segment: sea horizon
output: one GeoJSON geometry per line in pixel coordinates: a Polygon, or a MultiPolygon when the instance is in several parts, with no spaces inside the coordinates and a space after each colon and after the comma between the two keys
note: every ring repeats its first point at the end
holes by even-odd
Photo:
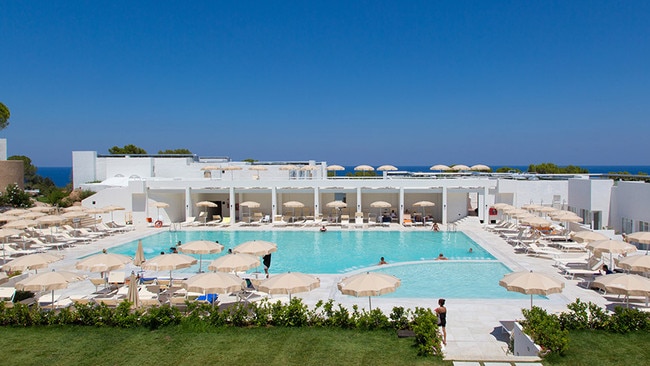
{"type": "MultiPolygon", "coordinates": [[[[635,175],[641,173],[650,174],[650,165],[574,165],[588,170],[591,174],[605,174],[613,172],[626,172],[635,175]]],[[[47,167],[37,167],[37,174],[43,177],[49,178],[54,182],[57,187],[64,187],[71,183],[72,179],[72,167],[47,167]]],[[[429,172],[430,165],[406,165],[397,167],[399,171],[416,172],[429,172]]],[[[507,167],[520,170],[525,172],[528,168],[528,165],[495,165],[490,167],[495,171],[502,167],[507,167]]],[[[345,170],[337,173],[340,176],[344,176],[345,174],[354,172],[354,166],[344,166],[345,170]]],[[[562,167],[567,165],[558,165],[562,167]]]]}

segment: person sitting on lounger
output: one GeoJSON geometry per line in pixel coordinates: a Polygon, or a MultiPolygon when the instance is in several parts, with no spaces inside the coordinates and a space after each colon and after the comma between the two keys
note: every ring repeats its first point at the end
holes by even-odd
{"type": "Polygon", "coordinates": [[[614,272],[610,270],[606,264],[604,264],[602,265],[601,274],[606,275],[611,274],[614,272]]]}

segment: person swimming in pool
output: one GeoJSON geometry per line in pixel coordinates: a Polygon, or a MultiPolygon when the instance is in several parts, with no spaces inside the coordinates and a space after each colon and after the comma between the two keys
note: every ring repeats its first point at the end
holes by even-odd
{"type": "Polygon", "coordinates": [[[381,257],[380,259],[380,263],[379,261],[378,265],[384,265],[389,263],[387,262],[386,262],[384,257],[381,257]]]}
{"type": "Polygon", "coordinates": [[[438,257],[437,256],[436,260],[448,260],[448,258],[447,258],[442,254],[444,253],[440,253],[438,257]]]}

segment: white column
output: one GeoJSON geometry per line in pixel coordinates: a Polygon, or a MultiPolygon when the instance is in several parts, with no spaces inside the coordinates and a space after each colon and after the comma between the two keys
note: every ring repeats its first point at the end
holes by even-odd
{"type": "Polygon", "coordinates": [[[192,207],[191,192],[191,188],[186,186],[185,191],[185,220],[187,220],[187,218],[192,216],[191,213],[192,207]]]}
{"type": "Polygon", "coordinates": [[[442,211],[442,223],[440,224],[446,225],[448,221],[447,216],[447,187],[443,185],[442,190],[442,202],[443,206],[442,211]]]}
{"type": "Polygon", "coordinates": [[[271,219],[274,220],[276,215],[277,215],[277,187],[275,186],[274,185],[271,189],[272,198],[271,205],[272,203],[271,212],[271,219]]]}
{"type": "Polygon", "coordinates": [[[236,218],[235,201],[236,203],[235,196],[235,191],[234,187],[231,186],[229,190],[229,200],[230,202],[229,206],[230,214],[230,219],[232,224],[236,223],[236,218]]]}
{"type": "Polygon", "coordinates": [[[356,198],[357,203],[356,212],[362,212],[361,207],[362,207],[361,196],[361,187],[357,187],[356,192],[357,197],[356,198]]]}
{"type": "Polygon", "coordinates": [[[314,188],[314,218],[318,217],[320,212],[320,207],[319,192],[319,188],[320,187],[316,186],[314,188]]]}
{"type": "Polygon", "coordinates": [[[399,223],[402,224],[403,222],[403,218],[405,206],[404,197],[404,189],[405,188],[401,187],[399,189],[399,223]]]}

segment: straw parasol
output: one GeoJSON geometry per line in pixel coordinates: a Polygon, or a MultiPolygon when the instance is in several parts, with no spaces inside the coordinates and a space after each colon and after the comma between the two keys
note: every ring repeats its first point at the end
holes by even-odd
{"type": "Polygon", "coordinates": [[[19,219],[21,220],[12,221],[7,223],[2,227],[7,228],[20,229],[24,229],[38,225],[37,221],[33,220],[23,219],[19,219]]]}
{"type": "Polygon", "coordinates": [[[224,246],[218,243],[210,241],[201,240],[197,241],[192,241],[184,244],[177,248],[182,252],[190,254],[200,254],[199,263],[199,273],[201,272],[202,264],[202,254],[210,254],[219,253],[223,250],[224,246]]]}
{"type": "Polygon", "coordinates": [[[288,208],[292,208],[292,216],[295,216],[295,208],[304,208],[305,206],[302,202],[296,201],[290,201],[283,203],[283,206],[288,208]]]}
{"type": "Polygon", "coordinates": [[[210,201],[201,201],[196,203],[196,206],[205,208],[204,213],[205,211],[205,216],[204,218],[207,222],[207,211],[209,207],[212,208],[218,207],[219,206],[215,203],[210,201]]]}
{"type": "Polygon", "coordinates": [[[47,215],[46,213],[34,211],[30,211],[20,215],[18,216],[22,219],[31,219],[31,220],[39,218],[47,215]]]}
{"type": "Polygon", "coordinates": [[[3,265],[2,268],[5,271],[15,271],[36,270],[48,267],[49,264],[58,261],[62,259],[62,257],[46,253],[36,253],[19,257],[3,265]]]}
{"type": "Polygon", "coordinates": [[[16,283],[15,288],[19,290],[36,292],[51,291],[52,295],[52,308],[54,308],[54,290],[67,288],[68,283],[80,280],[85,277],[76,273],[62,271],[58,272],[52,271],[50,272],[46,272],[30,276],[27,278],[16,283]]]}
{"type": "Polygon", "coordinates": [[[565,285],[564,281],[545,274],[535,272],[531,271],[515,272],[506,275],[499,281],[499,285],[506,288],[509,291],[518,292],[524,294],[531,294],[531,309],[533,305],[533,295],[547,295],[561,292],[565,285]]]}
{"type": "Polygon", "coordinates": [[[422,207],[423,211],[423,220],[425,216],[426,218],[426,213],[425,208],[427,207],[431,207],[435,206],[435,203],[428,201],[424,200],[426,201],[419,201],[414,203],[413,206],[418,207],[422,207]]]}
{"type": "Polygon", "coordinates": [[[214,260],[209,264],[208,269],[212,271],[226,272],[230,272],[245,271],[249,269],[254,268],[260,265],[260,261],[258,257],[248,254],[228,254],[218,258],[214,260]]]}
{"type": "Polygon", "coordinates": [[[353,170],[358,171],[372,171],[376,170],[371,166],[367,165],[359,165],[353,168],[355,169],[353,170]]]}
{"type": "Polygon", "coordinates": [[[617,294],[622,294],[626,296],[626,302],[629,308],[629,296],[642,296],[646,297],[646,305],[650,294],[650,279],[634,274],[626,274],[618,273],[616,274],[611,274],[603,276],[599,276],[599,278],[593,282],[593,286],[599,288],[603,289],[610,293],[617,294]]]}
{"type": "Polygon", "coordinates": [[[618,267],[632,271],[643,272],[650,272],[650,255],[634,255],[632,256],[628,256],[619,260],[618,267]]]}
{"type": "Polygon", "coordinates": [[[470,167],[470,170],[475,171],[482,171],[489,172],[492,170],[489,166],[482,164],[477,164],[470,167]]]}
{"type": "Polygon", "coordinates": [[[222,170],[220,166],[214,166],[210,165],[208,166],[203,167],[199,170],[206,171],[211,171],[218,170],[222,170]]]}
{"type": "Polygon", "coordinates": [[[297,272],[289,272],[284,274],[274,275],[273,277],[265,279],[259,286],[259,291],[260,291],[270,294],[288,294],[291,302],[291,295],[295,293],[307,292],[319,287],[320,287],[320,280],[314,276],[297,272]]]}
{"type": "Polygon", "coordinates": [[[572,240],[579,243],[588,243],[593,241],[597,241],[608,240],[609,238],[603,234],[596,232],[585,230],[586,231],[581,231],[574,234],[571,237],[572,240]]]}
{"type": "Polygon", "coordinates": [[[86,210],[87,209],[83,206],[69,206],[71,207],[64,208],[63,211],[66,212],[82,212],[86,210]]]}
{"type": "Polygon", "coordinates": [[[378,166],[377,171],[397,171],[398,169],[398,168],[392,165],[383,165],[379,167],[378,166]]]}
{"type": "Polygon", "coordinates": [[[369,296],[369,308],[372,309],[371,300],[371,296],[377,296],[388,293],[394,292],[401,284],[400,279],[391,275],[374,272],[365,272],[342,279],[337,286],[340,291],[344,294],[358,297],[363,296],[369,296]]]}
{"type": "Polygon", "coordinates": [[[140,306],[139,294],[138,289],[139,291],[138,281],[134,272],[131,272],[130,279],[129,277],[129,282],[127,296],[128,301],[131,303],[131,308],[134,309],[140,306]]]}
{"type": "Polygon", "coordinates": [[[181,285],[189,292],[199,292],[205,294],[209,294],[218,293],[223,294],[241,290],[244,285],[244,281],[237,276],[229,273],[216,272],[209,272],[195,275],[186,280],[183,281],[181,285]]]}
{"type": "Polygon", "coordinates": [[[26,209],[15,208],[4,212],[4,214],[18,216],[26,213],[28,212],[30,212],[26,209]]]}
{"type": "Polygon", "coordinates": [[[79,270],[83,270],[91,272],[105,272],[124,268],[126,264],[133,262],[129,256],[113,253],[101,253],[82,259],[76,263],[75,268],[79,270]]]}
{"type": "Polygon", "coordinates": [[[142,242],[142,240],[138,240],[138,244],[136,252],[133,261],[134,265],[139,266],[141,266],[146,260],[144,253],[142,242]]]}
{"type": "Polygon", "coordinates": [[[449,166],[441,164],[437,164],[430,167],[430,170],[435,171],[448,171],[452,169],[449,166]]]}
{"type": "Polygon", "coordinates": [[[546,228],[551,226],[552,224],[551,222],[543,218],[535,216],[531,216],[529,217],[525,217],[521,219],[521,223],[525,225],[528,225],[535,228],[546,228]]]}
{"type": "Polygon", "coordinates": [[[258,208],[262,205],[258,202],[254,201],[244,201],[246,202],[242,202],[238,205],[241,207],[247,207],[249,212],[248,211],[249,217],[249,221],[251,218],[251,209],[254,208],[258,208]]]}
{"type": "Polygon", "coordinates": [[[460,164],[458,164],[451,167],[451,170],[458,171],[465,171],[470,170],[470,167],[466,165],[460,164]]]}
{"type": "Polygon", "coordinates": [[[286,164],[288,165],[283,165],[279,167],[279,170],[288,171],[299,170],[299,169],[296,165],[290,164],[286,164]]]}
{"type": "Polygon", "coordinates": [[[0,214],[0,222],[8,222],[20,220],[20,217],[14,215],[10,215],[6,214],[2,213],[4,214],[0,214]]]}
{"type": "Polygon", "coordinates": [[[646,249],[648,248],[647,246],[650,242],[650,232],[635,232],[635,233],[628,234],[624,241],[630,242],[634,242],[646,245],[646,249]]]}
{"type": "MultiPolygon", "coordinates": [[[[0,228],[0,239],[4,238],[5,239],[12,236],[18,235],[22,233],[22,231],[16,229],[4,228],[0,228]]],[[[7,239],[2,245],[3,251],[3,257],[5,263],[6,261],[6,251],[5,247],[7,239]]]]}
{"type": "Polygon", "coordinates": [[[587,248],[591,250],[595,253],[600,253],[625,254],[631,253],[636,251],[637,249],[634,245],[618,240],[600,240],[598,241],[592,241],[587,244],[587,248]]]}
{"type": "Polygon", "coordinates": [[[171,254],[160,255],[155,257],[142,264],[141,268],[147,270],[159,271],[168,270],[170,271],[170,287],[173,281],[172,272],[173,270],[178,269],[187,268],[197,263],[197,261],[195,258],[182,254],[178,254],[175,253],[171,254]]]}
{"type": "Polygon", "coordinates": [[[233,248],[233,253],[240,253],[249,254],[257,256],[263,256],[277,251],[277,245],[274,243],[258,240],[254,240],[245,242],[233,248]]]}
{"type": "Polygon", "coordinates": [[[511,205],[506,203],[497,203],[491,206],[496,209],[501,210],[512,208],[515,207],[511,205]]]}
{"type": "Polygon", "coordinates": [[[381,216],[381,213],[382,209],[387,208],[391,208],[392,206],[391,204],[385,201],[375,201],[370,204],[370,207],[375,208],[379,208],[378,216],[381,216]]]}

